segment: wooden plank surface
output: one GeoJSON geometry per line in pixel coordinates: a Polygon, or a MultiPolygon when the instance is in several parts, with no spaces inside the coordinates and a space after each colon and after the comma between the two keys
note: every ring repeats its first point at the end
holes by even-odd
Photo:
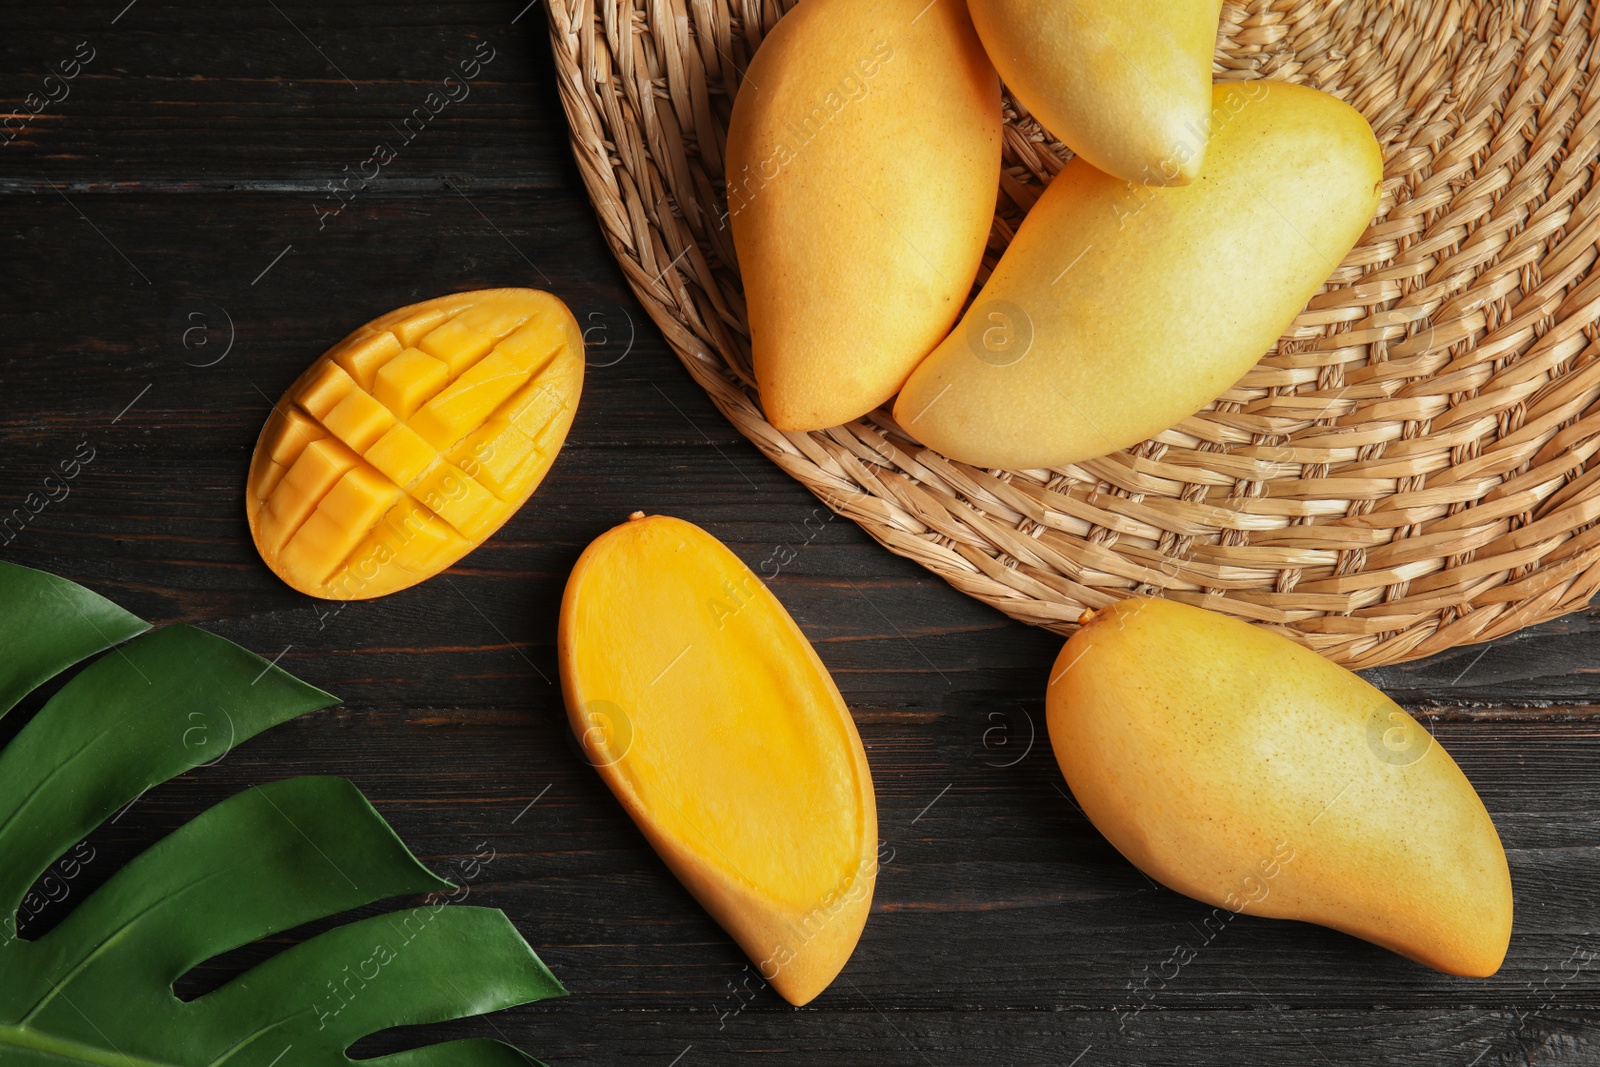
{"type": "MultiPolygon", "coordinates": [[[[0,514],[18,506],[60,460],[93,453],[69,491],[0,544],[0,556],[78,579],[150,619],[204,624],[343,697],[344,706],[285,725],[149,795],[91,840],[97,851],[64,905],[31,921],[41,931],[136,851],[238,788],[302,773],[354,779],[426,863],[449,877],[486,846],[496,857],[470,880],[472,902],[504,908],[574,994],[563,1001],[361,1042],[362,1056],[449,1035],[504,1036],[552,1063],[708,1064],[748,1054],[779,1064],[1600,1064],[1600,714],[1600,640],[1590,611],[1499,642],[1369,674],[1426,720],[1478,787],[1506,842],[1517,893],[1517,926],[1505,969],[1486,982],[1448,978],[1321,928],[1241,917],[1208,937],[1203,906],[1152,885],[1096,834],[1067,795],[1043,733],[1042,688],[1059,639],[1011,622],[880,548],[761,458],[714,410],[634,303],[601,240],[568,149],[538,3],[279,3],[93,2],[19,6],[0,45],[0,111],[16,112],[87,41],[95,57],[0,153],[0,337],[0,514]],[[862,729],[877,786],[886,862],[861,946],[837,984],[808,1008],[794,1011],[754,979],[738,951],[667,872],[571,745],[554,680],[555,610],[567,572],[585,543],[638,507],[698,521],[755,567],[785,545],[794,556],[772,583],[832,670],[862,729]],[[270,401],[327,345],[379,312],[442,292],[496,285],[536,285],[563,296],[591,332],[590,371],[574,433],[541,491],[489,544],[435,581],[389,598],[331,611],[281,585],[256,559],[242,516],[243,472],[270,401]],[[443,112],[335,216],[330,191],[480,41],[495,51],[469,98],[443,112]]],[[[230,954],[183,980],[187,994],[206,990],[320,925],[230,954]]]]}

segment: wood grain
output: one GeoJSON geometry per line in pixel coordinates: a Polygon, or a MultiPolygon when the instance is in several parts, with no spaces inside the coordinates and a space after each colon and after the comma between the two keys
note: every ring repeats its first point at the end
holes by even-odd
{"type": "MultiPolygon", "coordinates": [[[[66,100],[0,152],[0,255],[8,268],[0,324],[0,518],[19,506],[85,440],[95,452],[69,491],[0,542],[0,557],[66,574],[158,622],[197,622],[344,697],[343,707],[276,728],[209,767],[152,791],[90,841],[98,850],[65,905],[83,898],[126,858],[224,796],[255,783],[307,773],[352,777],[431,868],[455,878],[485,842],[496,856],[470,884],[472,902],[504,908],[574,994],[564,1001],[457,1024],[379,1035],[355,1050],[370,1055],[444,1036],[505,1036],[552,1063],[703,1064],[751,1054],[779,1064],[1587,1064],[1600,1062],[1600,904],[1592,890],[1600,860],[1600,638],[1592,610],[1489,645],[1368,675],[1423,716],[1477,785],[1506,842],[1517,893],[1517,927],[1504,971],[1483,983],[1442,977],[1347,937],[1313,927],[1241,917],[1206,941],[1203,906],[1151,885],[1100,838],[1068,798],[1043,734],[1042,687],[1060,639],[1009,621],[876,545],[764,460],[722,419],[634,304],[601,241],[566,145],[538,7],[510,26],[522,3],[278,5],[358,86],[348,86],[272,6],[140,1],[112,25],[122,2],[25,6],[7,17],[0,94],[12,110],[82,39],[98,52],[66,100]],[[736,949],[676,883],[571,746],[553,680],[555,609],[567,571],[586,542],[637,507],[699,521],[762,572],[813,640],[857,717],[876,779],[887,863],[861,947],[839,982],[810,1008],[795,1012],[752,979],[736,949]],[[449,290],[530,283],[561,294],[594,332],[585,396],[570,440],[537,497],[485,546],[436,581],[334,613],[282,586],[253,554],[242,513],[244,467],[270,402],[325,347],[378,312],[449,290]],[[483,82],[321,230],[314,207],[327,185],[479,39],[500,50],[483,82]]],[[[193,995],[320,926],[233,953],[184,980],[193,995]]],[[[4,719],[3,741],[27,718],[4,719]]]]}

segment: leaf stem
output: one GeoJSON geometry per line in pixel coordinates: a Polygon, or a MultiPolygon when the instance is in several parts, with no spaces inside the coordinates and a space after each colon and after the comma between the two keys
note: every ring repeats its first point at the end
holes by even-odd
{"type": "Polygon", "coordinates": [[[172,1064],[127,1055],[118,1051],[104,1049],[57,1037],[20,1025],[0,1025],[0,1050],[9,1047],[49,1054],[68,1062],[87,1064],[96,1067],[179,1067],[172,1064]]]}

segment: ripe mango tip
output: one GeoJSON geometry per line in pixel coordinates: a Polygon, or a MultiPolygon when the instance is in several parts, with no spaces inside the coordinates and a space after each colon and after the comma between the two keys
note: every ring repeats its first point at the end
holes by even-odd
{"type": "Polygon", "coordinates": [[[1129,599],[1100,610],[1095,624],[1070,638],[1047,686],[1046,709],[1050,743],[1073,796],[1091,822],[1141,871],[1167,887],[1228,911],[1313,922],[1338,929],[1450,974],[1485,978],[1500,968],[1512,931],[1514,902],[1508,863],[1492,819],[1467,778],[1435,739],[1401,708],[1359,677],[1282,636],[1206,609],[1163,599],[1129,599]]]}

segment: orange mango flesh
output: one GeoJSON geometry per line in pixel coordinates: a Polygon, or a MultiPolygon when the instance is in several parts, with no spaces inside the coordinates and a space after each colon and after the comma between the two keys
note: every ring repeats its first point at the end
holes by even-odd
{"type": "Polygon", "coordinates": [[[400,309],[369,322],[321,357],[293,384],[275,407],[258,440],[247,485],[247,516],[261,558],[289,585],[306,594],[336,600],[367,599],[402,590],[447,568],[491,535],[529,498],[548,471],[569,430],[581,391],[584,364],[582,332],[565,304],[550,294],[528,289],[498,289],[454,294],[400,309]]]}
{"type": "Polygon", "coordinates": [[[826,988],[847,961],[865,924],[877,872],[877,820],[870,771],[853,720],[820,659],[777,599],[735,555],[702,529],[674,517],[637,517],[601,536],[584,551],[566,587],[559,624],[560,666],[568,716],[588,758],[674,873],[749,955],[764,979],[793,1004],[805,1004],[826,988]]]}

